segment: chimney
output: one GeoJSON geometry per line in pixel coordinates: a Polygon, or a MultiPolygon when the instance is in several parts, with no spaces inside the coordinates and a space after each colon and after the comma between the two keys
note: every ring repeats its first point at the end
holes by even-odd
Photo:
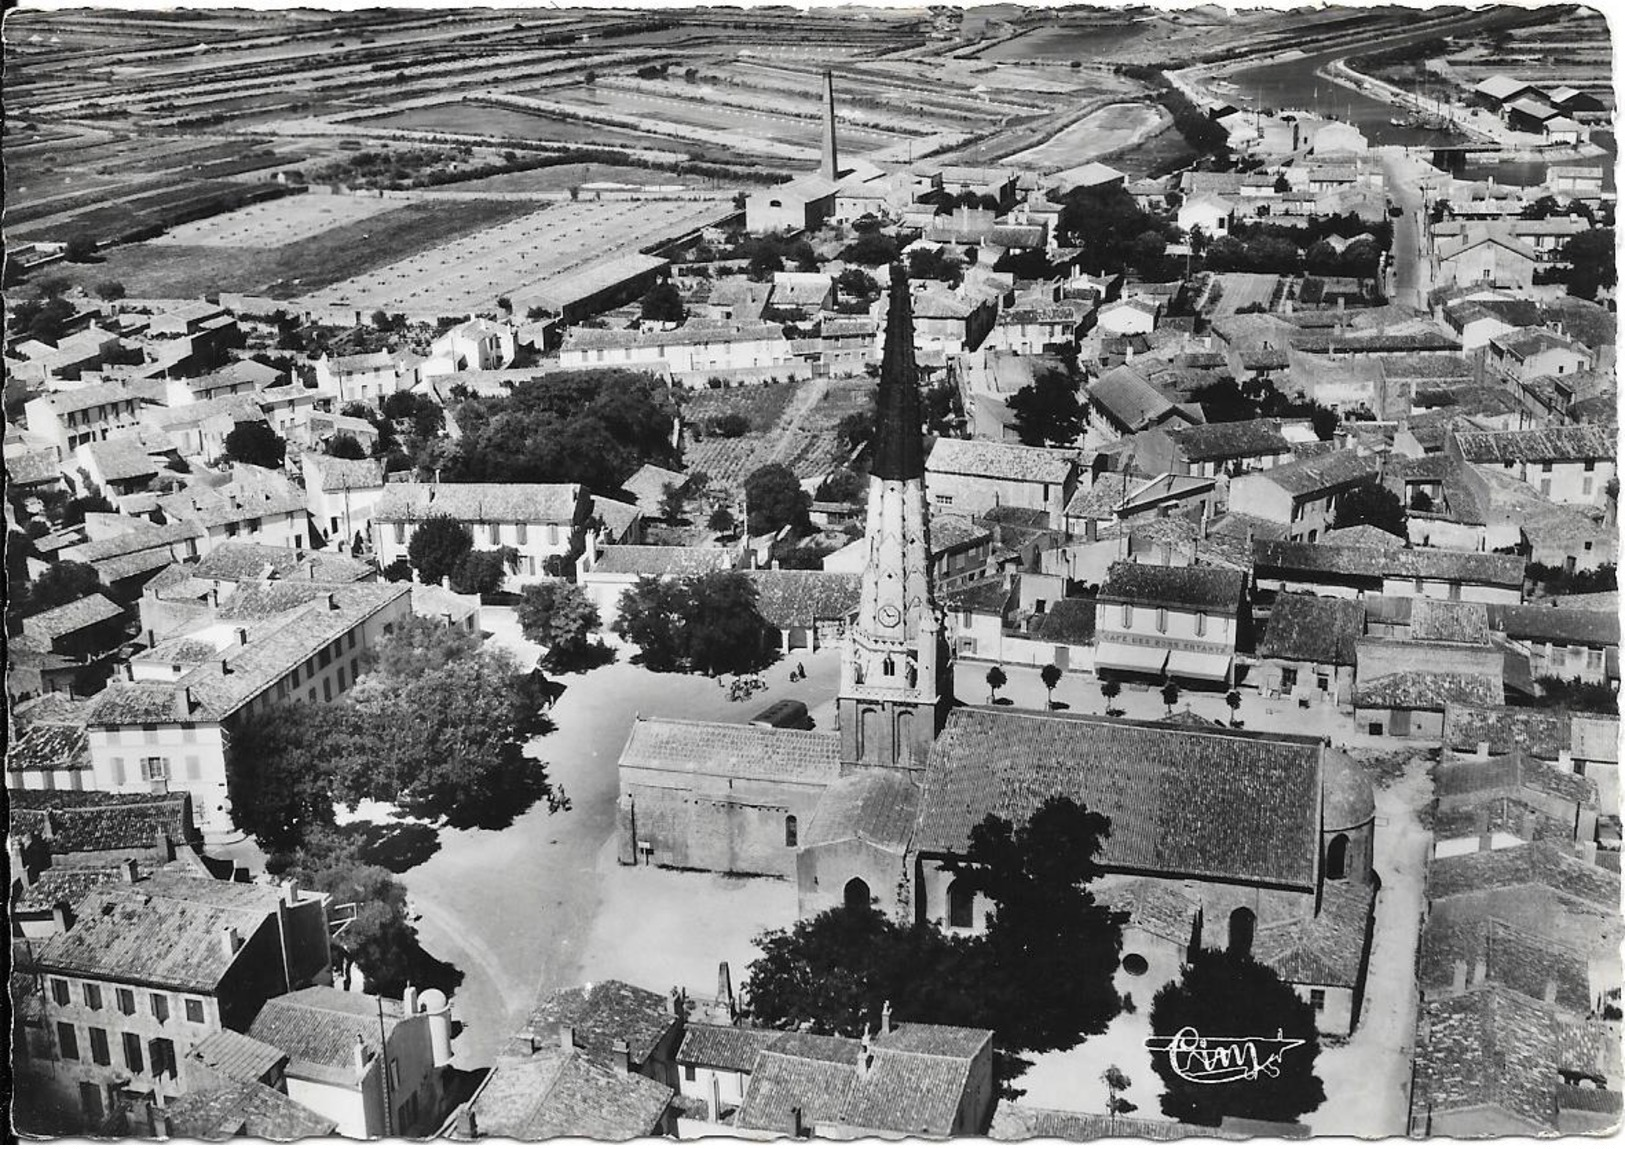
{"type": "Polygon", "coordinates": [[[236,641],[239,646],[247,646],[249,641],[248,630],[244,627],[238,627],[235,631],[235,635],[236,641]]]}
{"type": "Polygon", "coordinates": [[[880,1032],[883,1035],[891,1033],[892,1029],[891,1024],[891,1006],[889,1000],[884,1002],[881,1015],[880,1032]]]}
{"type": "Polygon", "coordinates": [[[718,1002],[726,1006],[730,1020],[734,1018],[736,1011],[736,1003],[731,981],[731,972],[728,962],[719,962],[716,996],[718,1002]]]}
{"type": "Polygon", "coordinates": [[[241,943],[237,931],[232,925],[222,926],[220,933],[220,944],[223,955],[228,959],[233,958],[238,951],[241,943]]]}
{"type": "Polygon", "coordinates": [[[300,901],[300,887],[297,879],[288,879],[281,884],[284,903],[290,908],[298,905],[300,901]]]}
{"type": "Polygon", "coordinates": [[[1490,743],[1486,740],[1482,740],[1476,743],[1476,756],[1481,759],[1490,757],[1490,743]]]}
{"type": "Polygon", "coordinates": [[[1564,749],[1559,752],[1557,763],[1558,768],[1564,772],[1573,773],[1577,773],[1574,764],[1572,752],[1568,749],[1564,749]]]}
{"type": "Polygon", "coordinates": [[[1543,990],[1543,1001],[1550,1004],[1555,1003],[1557,999],[1557,984],[1555,979],[1548,978],[1545,983],[1543,990]]]}
{"type": "Polygon", "coordinates": [[[559,1045],[561,1050],[570,1051],[575,1048],[575,1031],[573,1026],[566,1024],[560,1024],[558,1032],[559,1045]]]}
{"type": "Polygon", "coordinates": [[[630,1073],[630,1057],[628,1041],[618,1038],[613,1044],[612,1051],[612,1065],[618,1074],[625,1076],[630,1073]]]}
{"type": "Polygon", "coordinates": [[[403,1012],[408,1017],[415,1015],[418,1011],[417,1007],[418,999],[417,990],[409,983],[404,989],[401,1000],[403,1012]]]}
{"type": "Polygon", "coordinates": [[[155,855],[159,862],[170,862],[175,860],[176,855],[175,846],[166,828],[160,827],[155,834],[155,855]]]}
{"type": "Polygon", "coordinates": [[[70,929],[74,921],[71,909],[65,904],[58,904],[53,906],[53,919],[57,932],[64,933],[70,929]]]}
{"type": "Polygon", "coordinates": [[[354,1067],[358,1079],[364,1078],[366,1074],[369,1060],[370,1060],[369,1051],[361,1036],[357,1035],[354,1048],[354,1067]]]}
{"type": "Polygon", "coordinates": [[[155,631],[149,627],[145,632],[145,644],[149,650],[156,645],[155,631]]]}
{"type": "Polygon", "coordinates": [[[133,858],[125,858],[121,865],[120,877],[123,882],[134,885],[139,879],[138,862],[133,858]]]}
{"type": "Polygon", "coordinates": [[[825,89],[824,129],[820,175],[833,182],[839,178],[839,169],[836,132],[835,103],[832,72],[826,70],[824,75],[825,89]]]}
{"type": "Polygon", "coordinates": [[[228,658],[222,657],[219,661],[220,671],[222,675],[229,675],[233,672],[228,658]]]}
{"type": "Polygon", "coordinates": [[[861,1045],[860,1072],[867,1074],[871,1068],[873,1063],[873,1053],[870,1033],[866,1023],[861,1039],[861,1045]]]}
{"type": "Polygon", "coordinates": [[[326,599],[326,604],[328,612],[336,612],[340,609],[338,599],[336,592],[328,592],[326,599]]]}
{"type": "Polygon", "coordinates": [[[25,861],[22,841],[8,836],[8,858],[11,872],[24,888],[28,888],[33,885],[36,877],[25,861]]]}
{"type": "Polygon", "coordinates": [[[1478,986],[1484,984],[1487,979],[1487,956],[1480,955],[1475,962],[1473,972],[1472,981],[1471,985],[1478,986]]]}
{"type": "Polygon", "coordinates": [[[1454,962],[1452,976],[1452,990],[1457,993],[1465,992],[1467,986],[1468,966],[1465,960],[1459,959],[1454,962]]]}
{"type": "Polygon", "coordinates": [[[799,1104],[791,1107],[792,1136],[796,1139],[807,1139],[810,1135],[810,1130],[804,1120],[804,1110],[799,1104]]]}
{"type": "Polygon", "coordinates": [[[679,1018],[683,1016],[683,996],[681,990],[674,986],[667,994],[667,1005],[669,1015],[674,1018],[679,1018]]]}

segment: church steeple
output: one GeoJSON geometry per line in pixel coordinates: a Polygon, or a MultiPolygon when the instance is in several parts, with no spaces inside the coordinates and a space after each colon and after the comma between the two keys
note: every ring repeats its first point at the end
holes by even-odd
{"type": "Polygon", "coordinates": [[[923,770],[927,752],[940,726],[951,690],[943,631],[932,592],[918,372],[915,361],[912,310],[908,279],[900,268],[893,268],[873,442],[866,536],[867,549],[857,617],[845,643],[839,706],[843,763],[848,766],[904,766],[923,770]]]}

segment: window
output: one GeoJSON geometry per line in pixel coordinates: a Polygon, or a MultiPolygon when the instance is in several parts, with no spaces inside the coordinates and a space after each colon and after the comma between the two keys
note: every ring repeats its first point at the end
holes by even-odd
{"type": "Polygon", "coordinates": [[[1586,666],[1588,670],[1593,671],[1601,669],[1603,652],[1596,649],[1589,649],[1586,653],[1586,666]]]}
{"type": "Polygon", "coordinates": [[[65,1060],[79,1060],[79,1052],[76,1029],[72,1024],[64,1022],[57,1022],[57,1029],[58,1043],[61,1057],[65,1060]]]}
{"type": "Polygon", "coordinates": [[[1550,474],[1553,469],[1553,464],[1549,461],[1541,463],[1541,473],[1550,474]]]}
{"type": "Polygon", "coordinates": [[[1156,624],[1159,633],[1166,633],[1168,625],[1168,618],[1167,609],[1158,607],[1157,613],[1156,624]]]}
{"type": "Polygon", "coordinates": [[[1133,608],[1131,604],[1125,603],[1122,607],[1122,625],[1124,629],[1131,629],[1133,622],[1133,608]]]}
{"type": "Polygon", "coordinates": [[[1290,691],[1296,688],[1298,677],[1298,672],[1296,668],[1290,667],[1282,668],[1281,675],[1281,689],[1284,691],[1290,691]]]}
{"type": "Polygon", "coordinates": [[[93,1010],[100,1010],[103,1006],[101,990],[100,986],[86,981],[82,986],[84,1001],[87,1008],[93,1010]]]}
{"type": "Polygon", "coordinates": [[[359,680],[359,663],[357,658],[352,658],[349,665],[351,681],[354,682],[359,680]]]}
{"type": "Polygon", "coordinates": [[[785,846],[792,848],[798,846],[798,818],[794,815],[787,815],[784,821],[784,832],[785,846]]]}
{"type": "Polygon", "coordinates": [[[389,1062],[389,1075],[391,1088],[398,1090],[400,1087],[400,1070],[398,1058],[391,1058],[389,1062]]]}
{"type": "Polygon", "coordinates": [[[974,924],[974,890],[962,879],[955,879],[948,888],[949,920],[948,924],[954,928],[972,928],[974,924]]]}
{"type": "Polygon", "coordinates": [[[152,1015],[161,1023],[166,1022],[170,1014],[169,1000],[166,994],[153,993],[149,996],[152,1015]]]}
{"type": "Polygon", "coordinates": [[[88,1031],[91,1054],[91,1059],[96,1065],[107,1066],[111,1064],[110,1051],[107,1030],[96,1027],[90,1027],[88,1031]]]}
{"type": "Polygon", "coordinates": [[[560,527],[556,524],[549,524],[548,529],[548,539],[549,545],[558,545],[560,538],[560,527]]]}
{"type": "Polygon", "coordinates": [[[149,1053],[152,1074],[161,1075],[177,1076],[178,1070],[173,1041],[166,1038],[157,1038],[149,1042],[149,1053]]]}
{"type": "Polygon", "coordinates": [[[332,681],[324,679],[322,685],[323,698],[325,702],[331,702],[332,698],[332,681]]]}
{"type": "Polygon", "coordinates": [[[1196,634],[1203,637],[1206,634],[1208,619],[1206,612],[1198,612],[1196,618],[1196,634]]]}
{"type": "Polygon", "coordinates": [[[500,525],[496,523],[491,523],[488,527],[489,542],[494,546],[500,543],[500,525]]]}
{"type": "Polygon", "coordinates": [[[329,648],[325,647],[316,655],[317,668],[326,668],[331,662],[331,654],[329,648]]]}
{"type": "Polygon", "coordinates": [[[53,999],[59,1007],[69,1005],[70,997],[70,991],[69,984],[66,980],[54,977],[51,981],[51,988],[53,999]]]}
{"type": "Polygon", "coordinates": [[[1310,1002],[1315,1012],[1324,1012],[1326,1003],[1326,995],[1324,990],[1320,989],[1312,989],[1310,992],[1310,1002]]]}
{"type": "Polygon", "coordinates": [[[1540,482],[1540,493],[1544,496],[1550,496],[1552,489],[1552,479],[1542,479],[1540,482]]]}
{"type": "Polygon", "coordinates": [[[127,1016],[133,1015],[135,1011],[135,999],[133,990],[119,988],[115,990],[119,1012],[127,1016]]]}
{"type": "Polygon", "coordinates": [[[1582,489],[1582,494],[1586,496],[1592,495],[1594,487],[1594,479],[1589,476],[1583,478],[1582,489]]]}
{"type": "Polygon", "coordinates": [[[186,1020],[193,1023],[205,1023],[205,1009],[202,999],[187,998],[183,1000],[186,1020]]]}
{"type": "Polygon", "coordinates": [[[528,540],[528,524],[524,522],[515,523],[516,541],[519,545],[525,545],[528,540]]]}
{"type": "Polygon", "coordinates": [[[404,544],[405,540],[405,524],[397,521],[393,526],[394,542],[398,545],[404,544]]]}
{"type": "Polygon", "coordinates": [[[344,666],[340,666],[337,672],[337,688],[341,693],[346,687],[346,674],[344,666]]]}
{"type": "Polygon", "coordinates": [[[1595,471],[1595,460],[1588,460],[1584,462],[1583,470],[1588,473],[1595,471]]]}
{"type": "Polygon", "coordinates": [[[142,777],[143,781],[161,781],[169,778],[169,766],[168,759],[160,757],[149,757],[141,759],[142,777]]]}
{"type": "Polygon", "coordinates": [[[696,1073],[695,1066],[691,1065],[684,1065],[684,1080],[691,1082],[696,1081],[696,1073]]]}
{"type": "Polygon", "coordinates": [[[356,633],[352,630],[347,635],[346,649],[354,652],[356,645],[356,633]]]}

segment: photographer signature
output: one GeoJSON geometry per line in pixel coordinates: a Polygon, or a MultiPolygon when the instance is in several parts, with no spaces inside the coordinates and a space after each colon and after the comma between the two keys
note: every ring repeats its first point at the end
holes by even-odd
{"type": "Polygon", "coordinates": [[[1304,1040],[1284,1038],[1279,1030],[1275,1038],[1253,1037],[1204,1038],[1195,1028],[1186,1026],[1171,1036],[1147,1038],[1146,1045],[1151,1051],[1167,1053],[1173,1073],[1188,1081],[1203,1084],[1216,1084],[1278,1077],[1281,1071],[1283,1055],[1290,1050],[1304,1044],[1304,1040]]]}

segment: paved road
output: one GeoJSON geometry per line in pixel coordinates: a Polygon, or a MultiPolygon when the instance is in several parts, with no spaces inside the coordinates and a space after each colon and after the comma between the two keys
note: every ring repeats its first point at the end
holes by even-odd
{"type": "Polygon", "coordinates": [[[1436,179],[1440,174],[1424,161],[1407,155],[1399,148],[1383,148],[1380,153],[1388,195],[1404,212],[1394,219],[1392,294],[1392,302],[1426,308],[1426,295],[1431,288],[1431,273],[1423,246],[1424,234],[1424,200],[1423,179],[1430,171],[1436,179]]]}

